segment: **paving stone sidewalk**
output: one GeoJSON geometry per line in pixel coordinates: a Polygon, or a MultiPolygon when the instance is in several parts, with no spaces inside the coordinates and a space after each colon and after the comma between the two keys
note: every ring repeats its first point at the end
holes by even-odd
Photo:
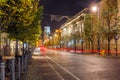
{"type": "Polygon", "coordinates": [[[22,76],[21,80],[60,80],[57,76],[55,72],[50,66],[48,63],[48,59],[43,56],[44,57],[35,56],[37,57],[33,57],[30,64],[28,65],[26,70],[24,74],[22,76]]]}

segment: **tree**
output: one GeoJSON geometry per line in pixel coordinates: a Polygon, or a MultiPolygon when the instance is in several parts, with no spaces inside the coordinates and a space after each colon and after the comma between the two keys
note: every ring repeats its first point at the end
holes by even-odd
{"type": "Polygon", "coordinates": [[[0,3],[0,24],[1,22],[0,26],[0,30],[1,32],[6,31],[4,30],[8,27],[6,25],[10,22],[9,17],[9,16],[6,11],[5,9],[7,8],[4,6],[8,6],[7,3],[7,1],[5,0],[1,0],[0,3]]]}
{"type": "Polygon", "coordinates": [[[6,13],[3,9],[3,5],[7,4],[6,3],[6,0],[0,0],[0,60],[2,60],[1,57],[2,59],[2,54],[1,41],[2,43],[1,38],[1,33],[5,31],[7,27],[6,25],[9,23],[9,18],[7,14],[6,16],[6,13]]]}
{"type": "Polygon", "coordinates": [[[34,14],[34,20],[33,20],[32,24],[29,25],[28,27],[24,27],[24,28],[22,28],[23,30],[22,29],[20,34],[21,35],[21,38],[20,39],[21,41],[28,40],[28,42],[33,42],[33,41],[37,41],[40,37],[42,32],[41,30],[41,19],[42,19],[43,7],[42,6],[38,8],[38,10],[36,11],[36,13],[34,14]],[[26,33],[27,32],[27,33],[26,33]],[[21,34],[22,34],[22,35],[21,34]]]}
{"type": "Polygon", "coordinates": [[[90,45],[91,47],[92,52],[95,46],[96,48],[95,43],[96,45],[95,40],[97,39],[96,36],[97,32],[98,34],[98,30],[97,27],[98,29],[97,22],[97,16],[91,13],[85,15],[85,19],[83,20],[85,20],[84,25],[84,39],[86,42],[87,44],[88,42],[87,46],[89,44],[88,48],[90,48],[90,45]],[[94,45],[93,46],[93,44],[94,44],[94,45]]]}
{"type": "Polygon", "coordinates": [[[71,40],[70,38],[71,42],[73,39],[74,44],[73,42],[73,46],[76,53],[77,47],[77,40],[81,39],[80,38],[80,33],[79,29],[80,27],[75,23],[77,22],[73,22],[72,24],[73,26],[72,30],[73,29],[71,33],[71,40]]]}
{"type": "Polygon", "coordinates": [[[65,48],[68,48],[68,41],[70,41],[70,39],[71,39],[69,35],[65,35],[61,37],[62,46],[65,48]]]}
{"type": "MultiPolygon", "coordinates": [[[[110,42],[112,38],[113,33],[114,35],[114,30],[110,29],[113,27],[113,23],[112,23],[115,17],[116,18],[117,17],[118,9],[117,4],[117,0],[106,0],[105,4],[103,6],[102,15],[103,21],[106,23],[104,23],[106,27],[107,25],[107,32],[106,30],[104,34],[106,35],[107,33],[108,43],[108,56],[110,53],[110,42]]],[[[106,29],[106,28],[105,27],[105,29],[106,29]]]]}
{"type": "Polygon", "coordinates": [[[12,40],[13,38],[16,39],[16,57],[18,54],[18,40],[20,39],[22,30],[26,28],[24,27],[29,27],[27,26],[31,24],[33,20],[33,15],[32,18],[30,14],[31,12],[30,6],[26,5],[24,5],[22,1],[18,0],[17,1],[15,0],[12,1],[7,1],[8,7],[7,5],[6,11],[10,17],[11,21],[8,25],[7,33],[9,33],[9,36],[12,40]]]}
{"type": "Polygon", "coordinates": [[[40,24],[41,20],[42,16],[41,18],[43,12],[39,12],[43,10],[43,8],[39,8],[39,2],[35,0],[36,1],[28,0],[30,2],[26,2],[26,0],[7,0],[6,4],[2,5],[3,9],[2,9],[5,14],[9,16],[10,23],[6,26],[8,26],[7,31],[8,34],[9,32],[9,37],[12,39],[16,39],[16,55],[18,55],[18,40],[24,41],[27,37],[27,40],[36,40],[36,38],[38,38],[40,36],[41,32],[40,24]]]}
{"type": "Polygon", "coordinates": [[[61,30],[60,29],[56,29],[54,35],[55,41],[54,41],[57,47],[58,45],[60,49],[61,47],[61,30]]]}
{"type": "Polygon", "coordinates": [[[85,41],[90,42],[92,38],[91,37],[91,32],[92,34],[91,29],[92,31],[91,24],[91,16],[90,15],[86,15],[85,19],[85,23],[84,27],[85,25],[84,30],[84,37],[85,41]]]}

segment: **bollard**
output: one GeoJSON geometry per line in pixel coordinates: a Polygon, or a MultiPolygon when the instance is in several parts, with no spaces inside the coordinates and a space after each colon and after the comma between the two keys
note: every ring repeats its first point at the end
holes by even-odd
{"type": "Polygon", "coordinates": [[[30,52],[28,55],[28,65],[30,62],[30,52]]]}
{"type": "Polygon", "coordinates": [[[28,63],[28,57],[27,59],[28,55],[27,53],[26,56],[26,67],[28,63]]]}
{"type": "Polygon", "coordinates": [[[1,80],[5,80],[5,63],[1,63],[1,80]]]}
{"type": "Polygon", "coordinates": [[[20,80],[21,74],[21,69],[20,60],[21,60],[19,56],[18,58],[18,79],[20,80]]]}
{"type": "Polygon", "coordinates": [[[27,64],[29,64],[29,54],[27,54],[27,64]]]}
{"type": "Polygon", "coordinates": [[[31,55],[31,52],[29,56],[30,60],[31,60],[32,53],[31,55]]]}
{"type": "Polygon", "coordinates": [[[25,54],[24,63],[24,69],[26,69],[26,64],[27,66],[26,61],[27,63],[26,59],[26,55],[25,54]]]}
{"type": "Polygon", "coordinates": [[[27,54],[27,64],[29,64],[29,54],[27,54]]]}
{"type": "Polygon", "coordinates": [[[15,58],[11,59],[12,63],[11,68],[12,68],[11,72],[12,76],[11,78],[13,79],[10,80],[15,80],[15,59],[13,59],[15,58]]]}
{"type": "Polygon", "coordinates": [[[25,60],[26,58],[26,63],[25,68],[27,68],[27,61],[28,63],[27,59],[27,55],[26,53],[25,60]]]}
{"type": "Polygon", "coordinates": [[[22,56],[22,61],[21,68],[23,74],[24,72],[24,56],[22,56]]]}
{"type": "Polygon", "coordinates": [[[27,64],[29,64],[29,54],[27,54],[27,64]]]}

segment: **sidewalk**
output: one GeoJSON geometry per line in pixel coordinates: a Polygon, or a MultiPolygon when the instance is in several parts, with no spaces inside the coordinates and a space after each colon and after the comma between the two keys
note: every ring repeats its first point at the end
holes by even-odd
{"type": "Polygon", "coordinates": [[[48,62],[46,57],[42,56],[38,57],[40,56],[33,56],[33,57],[30,64],[28,65],[26,70],[24,74],[22,76],[21,80],[59,80],[59,79],[56,74],[55,72],[50,66],[48,62]]]}
{"type": "Polygon", "coordinates": [[[120,59],[120,55],[119,53],[116,57],[116,54],[112,54],[108,55],[106,52],[104,55],[96,53],[91,53],[87,52],[89,53],[85,53],[81,55],[86,55],[95,56],[99,57],[108,58],[120,59]]]}

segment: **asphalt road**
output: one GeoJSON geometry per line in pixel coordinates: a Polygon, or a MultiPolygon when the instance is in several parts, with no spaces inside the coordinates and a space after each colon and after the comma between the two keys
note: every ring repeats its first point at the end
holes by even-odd
{"type": "MultiPolygon", "coordinates": [[[[119,80],[120,80],[120,59],[111,58],[99,57],[100,56],[86,55],[77,54],[61,51],[51,51],[53,50],[46,52],[46,55],[44,56],[38,56],[33,58],[36,58],[39,67],[40,68],[36,70],[39,72],[39,76],[41,78],[37,80],[119,80]],[[40,60],[37,60],[38,59],[40,60]]],[[[38,79],[34,79],[36,80],[38,79]]]]}
{"type": "Polygon", "coordinates": [[[111,58],[107,58],[90,55],[84,55],[69,53],[54,51],[48,51],[48,54],[47,55],[49,58],[50,59],[49,62],[62,77],[66,80],[120,80],[120,59],[111,58]],[[66,79],[69,77],[71,79],[66,79]]]}

